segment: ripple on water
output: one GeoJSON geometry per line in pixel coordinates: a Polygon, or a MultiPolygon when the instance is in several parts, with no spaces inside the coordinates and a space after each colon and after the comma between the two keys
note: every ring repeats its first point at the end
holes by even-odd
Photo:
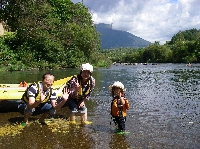
{"type": "MultiPolygon", "coordinates": [[[[173,64],[143,65],[139,64],[136,66],[124,66],[120,65],[105,69],[96,69],[93,74],[96,80],[96,87],[90,101],[85,102],[88,108],[88,119],[93,122],[92,124],[84,127],[64,127],[64,122],[59,126],[54,126],[58,129],[66,130],[67,133],[57,132],[58,131],[52,132],[50,126],[42,126],[34,122],[31,126],[24,129],[21,133],[14,136],[5,136],[0,138],[0,147],[3,148],[42,148],[76,148],[80,147],[89,148],[116,148],[119,146],[122,148],[179,148],[183,149],[186,148],[200,148],[200,115],[200,102],[199,97],[200,83],[200,72],[198,64],[195,64],[191,67],[185,67],[185,64],[173,64]],[[128,135],[118,135],[111,132],[110,129],[114,125],[110,125],[111,120],[110,111],[110,105],[111,97],[107,87],[115,81],[121,81],[127,90],[125,96],[129,99],[130,109],[127,116],[126,127],[130,134],[128,135]]],[[[0,113],[0,125],[3,126],[20,120],[24,117],[14,111],[12,112],[0,113]]],[[[68,73],[66,70],[65,72],[61,71],[56,71],[57,77],[63,78],[63,73],[68,73]],[[58,75],[62,73],[62,77],[58,75]]],[[[20,78],[20,74],[17,73],[13,79],[20,78]]],[[[65,109],[60,114],[65,116],[65,109]]],[[[39,73],[37,77],[40,78],[41,74],[39,73]]],[[[10,76],[8,71],[7,77],[10,76]]]]}

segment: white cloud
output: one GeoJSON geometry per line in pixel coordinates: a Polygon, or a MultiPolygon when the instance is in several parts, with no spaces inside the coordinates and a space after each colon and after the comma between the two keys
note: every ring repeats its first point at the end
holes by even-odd
{"type": "MultiPolygon", "coordinates": [[[[200,29],[200,12],[199,14],[200,6],[200,0],[136,0],[83,0],[84,5],[91,10],[94,23],[105,23],[109,24],[113,23],[113,29],[127,31],[135,35],[151,42],[158,41],[162,44],[167,41],[171,40],[172,36],[176,34],[180,30],[182,31],[193,28],[200,29]]],[[[82,0],[71,0],[75,3],[78,2],[82,2],[82,0]]]]}

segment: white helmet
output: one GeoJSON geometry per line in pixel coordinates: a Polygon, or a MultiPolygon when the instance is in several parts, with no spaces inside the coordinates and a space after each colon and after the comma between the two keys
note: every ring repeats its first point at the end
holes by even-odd
{"type": "Polygon", "coordinates": [[[122,89],[124,92],[125,90],[124,85],[122,83],[118,81],[114,82],[114,84],[109,86],[109,88],[111,91],[113,87],[118,87],[122,89]]]}
{"type": "Polygon", "coordinates": [[[92,74],[93,70],[93,66],[88,63],[84,63],[86,64],[82,64],[80,68],[83,72],[83,70],[89,70],[92,74]]]}

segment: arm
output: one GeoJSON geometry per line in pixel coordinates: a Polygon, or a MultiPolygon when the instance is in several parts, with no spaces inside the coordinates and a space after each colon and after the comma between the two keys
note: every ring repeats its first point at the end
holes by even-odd
{"type": "Polygon", "coordinates": [[[90,92],[86,95],[84,97],[82,101],[87,100],[89,100],[92,93],[94,89],[95,85],[95,80],[92,76],[91,79],[92,77],[92,82],[90,92]]]}
{"type": "Polygon", "coordinates": [[[35,98],[33,97],[29,97],[28,105],[29,109],[32,109],[38,106],[41,102],[37,101],[39,102],[35,102],[35,98]]]}
{"type": "Polygon", "coordinates": [[[130,106],[128,100],[125,98],[126,109],[129,110],[130,106]]]}
{"type": "Polygon", "coordinates": [[[37,92],[37,90],[36,85],[35,87],[34,85],[30,87],[28,91],[28,98],[29,96],[28,105],[29,109],[32,109],[36,107],[41,103],[42,103],[45,98],[45,92],[44,94],[41,88],[40,91],[39,90],[41,97],[40,95],[40,100],[36,102],[35,96],[37,92]]]}
{"type": "Polygon", "coordinates": [[[120,92],[118,97],[119,99],[119,103],[120,101],[121,105],[124,105],[125,104],[125,100],[124,95],[123,97],[121,92],[120,92]]]}
{"type": "Polygon", "coordinates": [[[121,104],[124,105],[125,103],[124,97],[121,97],[120,100],[121,104]]]}
{"type": "Polygon", "coordinates": [[[70,96],[73,98],[77,98],[78,94],[78,91],[80,86],[78,82],[78,79],[76,77],[72,77],[72,78],[67,84],[68,89],[69,87],[70,92],[70,96]]]}

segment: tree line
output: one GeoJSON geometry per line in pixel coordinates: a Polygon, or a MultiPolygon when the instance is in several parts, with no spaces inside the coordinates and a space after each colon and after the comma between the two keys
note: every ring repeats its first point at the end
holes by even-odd
{"type": "Polygon", "coordinates": [[[8,70],[12,71],[30,69],[34,68],[43,69],[74,68],[80,66],[81,63],[88,62],[97,67],[109,67],[113,62],[140,63],[146,62],[165,63],[170,62],[175,63],[188,62],[200,62],[200,31],[196,29],[181,31],[174,35],[170,41],[163,45],[160,45],[158,41],[145,48],[124,48],[100,50],[100,35],[96,30],[95,24],[93,23],[91,14],[88,8],[81,3],[77,3],[75,4],[69,0],[1,0],[0,9],[0,21],[5,22],[7,31],[4,36],[0,36],[0,62],[1,70],[8,70]]]}
{"type": "Polygon", "coordinates": [[[26,0],[28,1],[20,0],[1,0],[0,20],[3,20],[7,25],[6,29],[10,32],[6,32],[5,35],[0,37],[0,46],[1,44],[0,58],[1,66],[8,66],[7,69],[12,70],[17,70],[33,68],[46,69],[54,69],[70,67],[78,67],[81,63],[86,62],[92,63],[95,66],[106,66],[111,63],[100,51],[100,44],[99,33],[96,31],[94,23],[92,21],[92,17],[88,9],[81,3],[77,3],[75,4],[69,0],[26,0]]]}
{"type": "Polygon", "coordinates": [[[112,62],[125,63],[199,63],[200,61],[200,30],[194,29],[189,29],[191,30],[180,31],[172,37],[170,41],[166,42],[164,45],[160,45],[158,41],[155,41],[155,43],[148,46],[149,47],[141,48],[123,48],[111,49],[103,50],[102,53],[104,53],[112,62]]]}

